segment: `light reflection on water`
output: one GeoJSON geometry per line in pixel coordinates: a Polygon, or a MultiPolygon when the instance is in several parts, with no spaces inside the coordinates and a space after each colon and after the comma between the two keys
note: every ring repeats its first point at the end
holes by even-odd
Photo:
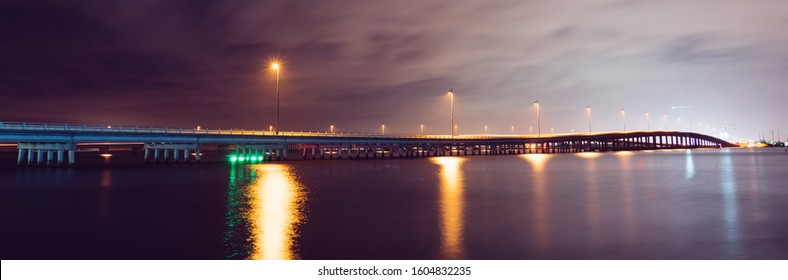
{"type": "MultiPolygon", "coordinates": [[[[495,156],[401,160],[338,161],[292,161],[285,164],[118,165],[114,163],[140,159],[138,155],[115,154],[111,163],[101,168],[18,168],[14,165],[0,171],[0,212],[16,214],[2,216],[3,248],[0,252],[4,259],[221,259],[333,259],[681,259],[786,259],[788,252],[784,248],[788,206],[786,161],[788,153],[782,150],[720,149],[712,150],[619,153],[495,156]]],[[[83,154],[85,160],[104,161],[100,156],[83,154]]],[[[16,162],[15,154],[0,162],[16,162]]]]}
{"type": "Polygon", "coordinates": [[[734,176],[734,172],[729,149],[725,149],[722,153],[722,157],[720,163],[720,177],[723,202],[724,235],[726,242],[726,253],[730,256],[739,257],[739,247],[740,233],[738,217],[738,211],[737,196],[734,176]]]}
{"type": "Polygon", "coordinates": [[[235,259],[239,258],[258,259],[298,259],[295,239],[298,234],[297,228],[302,222],[304,217],[302,208],[305,200],[305,193],[302,187],[297,181],[290,166],[279,164],[240,165],[232,164],[230,172],[227,207],[226,230],[224,240],[228,253],[227,258],[235,259]]]}
{"type": "Polygon", "coordinates": [[[552,156],[551,154],[524,154],[520,156],[530,163],[533,169],[532,176],[534,194],[532,203],[533,207],[534,225],[534,245],[541,251],[546,251],[551,246],[550,233],[551,224],[550,217],[550,205],[549,190],[546,183],[546,176],[544,172],[545,166],[547,162],[552,156]]]}
{"type": "Polygon", "coordinates": [[[621,180],[619,183],[621,187],[621,194],[623,201],[623,208],[621,211],[623,215],[624,235],[627,241],[632,242],[636,239],[636,212],[634,199],[633,188],[634,183],[632,176],[633,172],[631,164],[632,157],[634,153],[630,151],[614,152],[614,154],[620,159],[620,166],[621,180]]]}
{"type": "Polygon", "coordinates": [[[693,155],[691,150],[687,150],[685,154],[686,154],[685,161],[686,161],[685,172],[685,176],[687,179],[691,179],[695,174],[695,167],[693,159],[693,155]]]}
{"type": "Polygon", "coordinates": [[[463,234],[463,191],[461,165],[464,159],[457,157],[436,157],[430,159],[436,164],[440,166],[440,184],[441,234],[442,238],[441,243],[442,257],[446,259],[461,259],[464,257],[463,234]]]}

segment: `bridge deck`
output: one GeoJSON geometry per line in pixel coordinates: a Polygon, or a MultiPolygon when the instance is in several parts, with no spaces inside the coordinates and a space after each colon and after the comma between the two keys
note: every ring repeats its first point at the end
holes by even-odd
{"type": "Polygon", "coordinates": [[[557,153],[589,151],[645,150],[658,149],[724,147],[735,146],[729,142],[710,136],[691,132],[673,131],[644,131],[560,134],[546,135],[539,137],[532,135],[394,135],[351,133],[302,132],[279,132],[236,129],[187,129],[96,126],[59,124],[40,124],[0,122],[0,143],[16,143],[19,150],[18,164],[23,164],[26,153],[28,165],[32,165],[36,154],[35,164],[44,164],[43,154],[47,156],[46,164],[50,164],[54,153],[58,154],[57,164],[61,166],[63,153],[68,152],[70,165],[78,144],[90,143],[96,145],[126,143],[143,145],[146,162],[152,150],[155,160],[160,160],[160,150],[165,161],[169,159],[169,152],[173,153],[174,160],[178,161],[179,152],[183,150],[184,160],[188,160],[190,151],[195,151],[195,156],[198,161],[202,145],[218,145],[230,150],[235,149],[238,156],[250,155],[262,159],[288,159],[288,153],[299,152],[302,158],[334,157],[345,158],[376,157],[402,157],[448,155],[502,154],[523,153],[557,153]]]}

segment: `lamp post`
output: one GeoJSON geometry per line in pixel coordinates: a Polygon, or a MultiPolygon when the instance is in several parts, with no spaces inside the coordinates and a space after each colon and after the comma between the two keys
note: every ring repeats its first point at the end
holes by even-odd
{"type": "Polygon", "coordinates": [[[454,107],[454,97],[453,88],[451,88],[448,93],[448,94],[450,97],[450,106],[451,130],[451,136],[454,137],[455,135],[455,128],[454,107]]]}
{"type": "Polygon", "coordinates": [[[541,137],[540,120],[540,107],[539,102],[538,100],[534,102],[534,103],[536,107],[537,123],[537,125],[538,137],[541,137]]]}
{"type": "Polygon", "coordinates": [[[423,137],[424,133],[424,124],[420,124],[420,133],[423,137]]]}
{"type": "Polygon", "coordinates": [[[668,115],[666,114],[664,114],[664,130],[667,130],[668,128],[668,115]]]}
{"type": "Polygon", "coordinates": [[[276,118],[275,125],[276,133],[274,134],[278,135],[279,129],[279,88],[280,70],[280,66],[278,62],[274,62],[271,67],[272,67],[272,69],[276,70],[276,118]]]}
{"type": "Polygon", "coordinates": [[[681,117],[679,117],[681,116],[677,117],[678,123],[678,128],[679,126],[678,130],[681,131],[682,127],[681,121],[681,117]]]}
{"type": "Polygon", "coordinates": [[[381,127],[381,134],[384,135],[385,135],[385,124],[382,124],[381,127]]]}
{"type": "Polygon", "coordinates": [[[487,134],[488,132],[488,126],[486,125],[484,125],[484,133],[487,134]]]}
{"type": "Polygon", "coordinates": [[[514,126],[511,126],[511,133],[513,136],[514,132],[514,126]]]}
{"type": "Polygon", "coordinates": [[[330,133],[332,133],[333,135],[334,131],[334,125],[330,125],[330,133]]]}
{"type": "Polygon", "coordinates": [[[623,131],[626,131],[626,124],[625,111],[622,107],[621,111],[623,123],[623,131]]]}
{"type": "Polygon", "coordinates": [[[650,131],[650,122],[649,113],[648,111],[645,113],[647,125],[647,131],[650,131]]]}
{"type": "Polygon", "coordinates": [[[588,118],[588,122],[589,134],[593,133],[592,132],[591,125],[591,108],[590,106],[586,106],[586,109],[588,118]]]}

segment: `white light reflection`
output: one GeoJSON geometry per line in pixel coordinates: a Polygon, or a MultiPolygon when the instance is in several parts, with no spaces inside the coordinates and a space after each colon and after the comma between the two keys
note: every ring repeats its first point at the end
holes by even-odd
{"type": "Polygon", "coordinates": [[[729,258],[738,258],[739,254],[739,245],[740,233],[738,217],[738,210],[736,189],[733,166],[730,155],[730,149],[724,149],[722,158],[720,162],[720,176],[723,199],[723,215],[725,232],[724,236],[726,240],[726,252],[729,258]]]}
{"type": "Polygon", "coordinates": [[[441,182],[440,195],[441,215],[442,223],[441,227],[442,233],[442,253],[444,258],[449,259],[462,259],[464,254],[463,237],[463,209],[464,205],[463,195],[462,174],[460,171],[460,167],[464,159],[457,157],[436,157],[430,159],[436,164],[440,166],[440,176],[441,182]]]}
{"type": "Polygon", "coordinates": [[[686,162],[685,169],[685,175],[687,179],[694,177],[695,173],[695,167],[691,150],[688,149],[685,154],[686,154],[685,161],[686,162]]]}

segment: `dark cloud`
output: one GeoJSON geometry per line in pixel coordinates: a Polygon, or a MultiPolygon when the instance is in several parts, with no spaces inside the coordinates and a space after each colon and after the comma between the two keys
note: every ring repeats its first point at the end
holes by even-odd
{"type": "Polygon", "coordinates": [[[373,131],[383,122],[394,132],[414,132],[420,123],[436,129],[444,127],[447,108],[446,89],[456,89],[458,116],[462,132],[475,133],[487,123],[493,132],[506,133],[513,124],[519,132],[534,124],[531,102],[539,99],[543,105],[543,125],[564,132],[585,125],[583,110],[587,104],[595,109],[595,128],[602,130],[620,129],[619,108],[633,112],[630,127],[645,126],[641,113],[669,114],[672,128],[677,128],[676,117],[692,118],[707,123],[737,122],[743,136],[752,136],[759,130],[779,127],[780,123],[762,120],[785,119],[777,113],[787,110],[774,99],[784,99],[783,77],[788,64],[788,36],[783,30],[788,21],[788,4],[780,1],[635,1],[601,0],[568,2],[528,1],[318,1],[4,1],[0,6],[0,95],[0,120],[135,124],[144,125],[266,128],[272,122],[275,96],[270,61],[279,58],[283,64],[281,89],[283,129],[310,130],[326,129],[329,123],[346,130],[373,131]],[[676,104],[694,106],[690,111],[671,111],[676,104]],[[758,107],[757,111],[742,107],[743,102],[758,107]]]}
{"type": "Polygon", "coordinates": [[[749,47],[721,48],[709,48],[708,44],[710,40],[708,36],[700,35],[690,35],[678,38],[669,42],[661,56],[662,59],[668,62],[685,63],[702,63],[725,62],[732,62],[749,58],[753,58],[749,47]]]}

